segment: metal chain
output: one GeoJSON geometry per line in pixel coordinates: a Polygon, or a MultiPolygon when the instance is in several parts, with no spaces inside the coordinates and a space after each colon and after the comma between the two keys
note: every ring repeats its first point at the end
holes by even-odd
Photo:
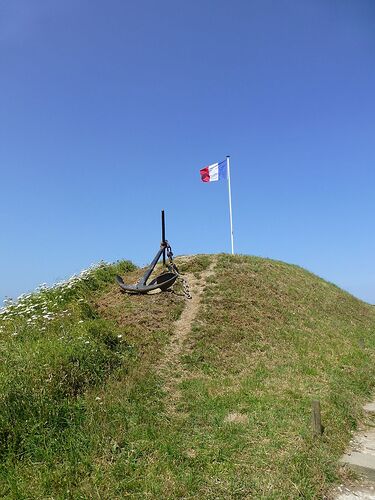
{"type": "Polygon", "coordinates": [[[187,280],[181,275],[179,275],[180,281],[181,279],[183,289],[183,293],[186,299],[192,299],[192,295],[191,295],[189,286],[187,280]]]}
{"type": "Polygon", "coordinates": [[[171,247],[167,241],[167,246],[166,246],[168,261],[169,261],[168,268],[170,272],[174,272],[178,274],[178,279],[180,279],[182,284],[183,291],[183,295],[184,295],[186,299],[192,299],[192,297],[188,283],[185,277],[180,274],[178,269],[176,265],[174,264],[173,259],[173,253],[171,247]]]}

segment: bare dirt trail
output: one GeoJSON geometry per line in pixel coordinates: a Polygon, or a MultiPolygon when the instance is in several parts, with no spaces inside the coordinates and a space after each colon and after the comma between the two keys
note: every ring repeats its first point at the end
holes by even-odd
{"type": "Polygon", "coordinates": [[[183,351],[185,342],[191,330],[194,321],[198,313],[201,303],[202,294],[207,281],[208,277],[212,275],[216,262],[215,258],[206,270],[200,273],[199,279],[192,273],[186,273],[185,276],[189,285],[192,298],[186,301],[185,307],[180,317],[175,323],[174,333],[169,344],[166,349],[164,356],[157,370],[158,374],[164,379],[164,388],[167,394],[167,409],[168,413],[174,413],[176,409],[176,405],[180,398],[180,392],[177,385],[188,375],[184,371],[181,361],[181,355],[183,351]]]}

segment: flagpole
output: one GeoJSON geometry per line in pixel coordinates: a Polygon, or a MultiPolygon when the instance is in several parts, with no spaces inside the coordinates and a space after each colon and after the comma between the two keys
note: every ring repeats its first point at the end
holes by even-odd
{"type": "Polygon", "coordinates": [[[227,171],[228,183],[229,203],[230,222],[231,240],[231,250],[232,256],[234,253],[234,247],[233,232],[232,211],[231,187],[230,176],[230,157],[228,154],[226,158],[227,162],[227,171]]]}

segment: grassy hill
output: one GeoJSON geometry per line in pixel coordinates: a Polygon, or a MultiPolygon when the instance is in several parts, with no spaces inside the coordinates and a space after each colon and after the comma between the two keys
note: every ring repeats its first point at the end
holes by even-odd
{"type": "Polygon", "coordinates": [[[100,266],[64,284],[26,296],[0,314],[0,496],[7,498],[225,498],[322,498],[339,476],[337,461],[362,416],[361,403],[372,396],[375,377],[375,309],[297,266],[255,257],[201,255],[178,261],[192,288],[193,299],[187,302],[177,285],[175,293],[135,296],[123,295],[113,283],[115,274],[120,273],[131,283],[141,273],[129,261],[100,266]],[[311,399],[320,399],[325,432],[321,438],[312,438],[310,426],[311,399]]]}

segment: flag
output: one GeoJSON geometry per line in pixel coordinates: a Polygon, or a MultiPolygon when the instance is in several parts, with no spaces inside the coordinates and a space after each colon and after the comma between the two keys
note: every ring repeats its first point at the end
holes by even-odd
{"type": "Polygon", "coordinates": [[[227,162],[225,159],[224,161],[210,165],[200,170],[201,180],[204,182],[209,182],[221,180],[228,178],[227,166],[227,162]]]}

